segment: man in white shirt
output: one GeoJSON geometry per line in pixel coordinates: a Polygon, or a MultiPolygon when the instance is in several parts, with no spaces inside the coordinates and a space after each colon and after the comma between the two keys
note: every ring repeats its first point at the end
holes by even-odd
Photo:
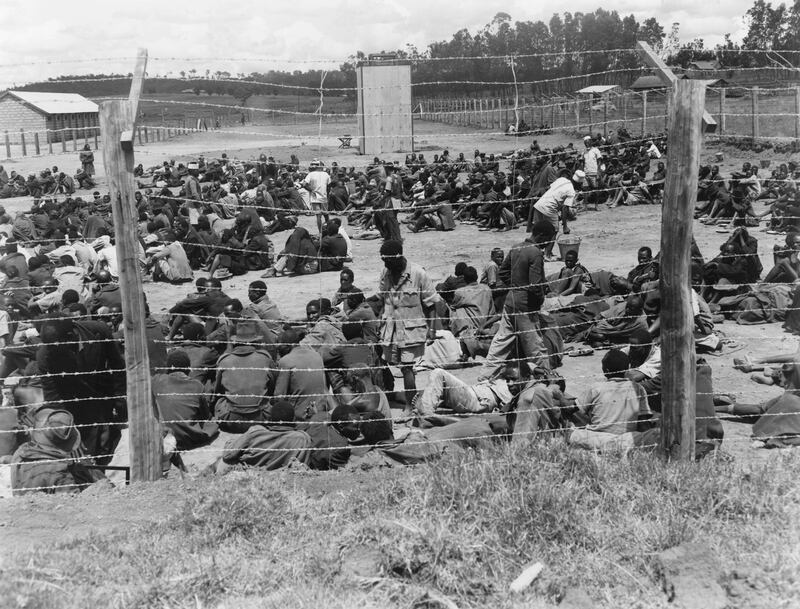
{"type": "MultiPolygon", "coordinates": [[[[533,213],[532,226],[541,221],[546,221],[553,225],[557,235],[559,228],[559,216],[560,216],[564,234],[569,234],[570,231],[567,224],[567,215],[564,211],[565,206],[571,211],[575,201],[576,187],[581,188],[585,183],[585,173],[578,169],[571,178],[562,177],[557,178],[533,206],[533,213]]],[[[555,239],[547,244],[545,254],[545,260],[554,260],[552,253],[555,239]]]]}
{"type": "Polygon", "coordinates": [[[324,213],[316,214],[316,218],[318,227],[318,232],[322,235],[322,216],[327,224],[329,217],[327,213],[328,190],[331,180],[329,174],[320,168],[320,162],[314,158],[310,164],[310,171],[304,179],[301,184],[304,189],[310,193],[310,201],[311,209],[315,211],[321,211],[324,213]]]}
{"type": "Polygon", "coordinates": [[[113,279],[117,280],[119,276],[119,270],[116,249],[108,235],[103,235],[95,240],[92,245],[97,252],[97,257],[94,269],[95,273],[104,269],[109,271],[113,279]]]}
{"type": "Polygon", "coordinates": [[[600,168],[602,160],[602,154],[599,149],[595,146],[592,137],[587,135],[584,139],[585,150],[583,154],[584,164],[584,171],[586,178],[586,189],[591,191],[598,189],[600,168]]]}
{"type": "Polygon", "coordinates": [[[654,159],[661,159],[662,155],[658,148],[653,141],[647,141],[647,147],[648,145],[647,152],[649,158],[654,159]]]}

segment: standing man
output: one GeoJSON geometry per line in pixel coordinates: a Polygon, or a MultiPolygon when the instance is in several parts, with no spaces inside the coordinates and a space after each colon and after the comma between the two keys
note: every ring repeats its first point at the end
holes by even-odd
{"type": "MultiPolygon", "coordinates": [[[[570,231],[567,224],[568,216],[571,212],[575,202],[576,190],[581,188],[585,182],[585,173],[581,170],[576,170],[572,178],[562,177],[557,178],[533,206],[533,214],[532,221],[533,225],[545,221],[550,223],[554,229],[554,235],[557,235],[559,228],[559,216],[560,216],[564,234],[569,234],[570,231]]],[[[555,238],[546,245],[545,256],[546,260],[550,261],[555,259],[552,254],[555,238]]]]}
{"type": "Polygon", "coordinates": [[[485,378],[499,374],[512,354],[516,353],[519,359],[520,377],[530,376],[537,368],[549,370],[549,360],[540,329],[539,311],[544,301],[546,282],[544,271],[543,249],[554,240],[555,229],[549,221],[541,221],[534,224],[531,236],[521,243],[514,245],[500,267],[500,278],[509,288],[503,308],[498,330],[491,342],[485,364],[487,371],[480,376],[485,378]],[[523,360],[527,363],[529,370],[522,369],[523,360]]]}
{"type": "Polygon", "coordinates": [[[189,213],[189,218],[191,226],[196,226],[198,221],[202,204],[202,191],[199,180],[199,172],[197,163],[188,163],[187,168],[188,174],[184,181],[185,203],[189,213]]]}
{"type": "Polygon", "coordinates": [[[402,241],[399,224],[397,216],[397,210],[402,206],[402,202],[405,197],[403,189],[401,177],[395,173],[393,166],[387,168],[388,173],[385,184],[380,206],[376,208],[373,214],[373,222],[378,229],[384,241],[391,240],[402,241]]]}
{"type": "Polygon", "coordinates": [[[89,145],[85,144],[83,151],[80,152],[79,157],[83,174],[90,178],[95,174],[94,160],[94,156],[89,145]]]}
{"type": "Polygon", "coordinates": [[[386,240],[381,247],[380,253],[384,266],[379,282],[379,293],[384,302],[382,338],[383,348],[383,357],[388,364],[398,366],[403,376],[406,406],[406,410],[410,412],[416,391],[416,382],[413,367],[415,362],[423,355],[426,342],[435,339],[435,322],[434,305],[441,300],[424,268],[408,261],[403,255],[403,244],[396,240],[386,240]]]}
{"type": "Polygon", "coordinates": [[[590,191],[596,191],[599,185],[600,171],[600,167],[602,159],[602,154],[595,144],[591,136],[585,136],[584,141],[585,149],[583,154],[585,179],[586,179],[586,189],[591,192],[590,196],[596,203],[598,193],[590,191]]]}
{"type": "Polygon", "coordinates": [[[330,177],[328,173],[321,169],[319,160],[314,159],[310,164],[310,171],[302,182],[302,186],[309,192],[311,209],[318,212],[323,212],[316,214],[316,218],[319,234],[322,235],[322,216],[324,216],[326,223],[329,222],[328,207],[328,191],[330,184],[330,177]]]}

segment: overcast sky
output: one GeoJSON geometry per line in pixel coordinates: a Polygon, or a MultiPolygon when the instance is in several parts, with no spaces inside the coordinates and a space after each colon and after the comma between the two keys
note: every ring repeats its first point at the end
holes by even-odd
{"type": "MultiPolygon", "coordinates": [[[[496,12],[505,11],[515,20],[550,20],[554,4],[535,0],[462,0],[453,3],[425,0],[306,0],[292,3],[279,0],[191,0],[136,0],[128,3],[117,0],[1,0],[3,9],[0,18],[0,88],[58,75],[132,71],[133,59],[117,60],[122,57],[134,57],[137,47],[147,47],[150,57],[148,73],[159,74],[194,67],[201,73],[207,68],[246,73],[271,69],[304,69],[308,61],[318,59],[341,60],[358,50],[369,52],[402,48],[410,42],[422,50],[432,41],[449,39],[455,31],[465,27],[474,32],[490,21],[496,12]],[[238,63],[219,59],[256,57],[274,61],[238,63]],[[221,58],[212,62],[191,62],[160,59],[167,58],[221,58]]],[[[754,0],[573,0],[559,9],[587,13],[599,7],[618,11],[622,16],[633,13],[640,22],[654,15],[669,33],[671,22],[680,22],[680,36],[684,42],[700,36],[709,46],[721,41],[725,33],[731,33],[736,41],[744,34],[742,17],[754,0]]]]}

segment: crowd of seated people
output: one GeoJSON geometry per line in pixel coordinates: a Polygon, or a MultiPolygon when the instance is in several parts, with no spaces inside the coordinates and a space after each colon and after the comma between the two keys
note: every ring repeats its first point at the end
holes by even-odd
{"type": "MultiPolygon", "coordinates": [[[[576,249],[565,254],[562,267],[530,288],[530,275],[518,276],[517,262],[539,266],[551,254],[558,230],[566,232],[575,206],[605,201],[612,207],[652,201],[665,172],[658,143],[606,142],[597,135],[584,141],[585,150],[530,148],[502,160],[476,151],[471,160],[444,152],[429,163],[422,153],[408,156],[404,165],[374,160],[363,172],[312,162],[305,172],[296,158],[285,164],[267,156],[250,163],[224,157],[136,170],[142,187],[136,194],[141,269],[156,281],[195,284],[195,290],[177,301],[164,320],[146,319],[158,412],[181,452],[212,442],[221,431],[229,434],[217,470],[240,464],[275,468],[297,461],[325,470],[359,459],[416,462],[440,453],[429,447],[412,451],[413,438],[434,439],[442,431],[424,426],[425,416],[450,412],[483,414],[486,418],[442,426],[456,440],[477,435],[483,424],[517,440],[543,430],[580,427],[572,443],[586,447],[633,445],[645,442],[657,421],[658,401],[649,399],[659,387],[659,255],[640,247],[628,273],[616,274],[581,261],[576,249]],[[430,384],[419,391],[395,391],[389,364],[398,365],[381,346],[387,323],[383,296],[361,291],[349,266],[353,252],[339,216],[319,214],[318,234],[298,224],[298,215],[309,210],[347,213],[354,224],[375,229],[386,242],[396,242],[401,223],[396,212],[408,208],[408,230],[453,230],[456,220],[502,230],[532,223],[533,237],[507,251],[494,247],[485,265],[463,263],[430,294],[431,341],[453,340],[455,357],[444,363],[457,366],[480,357],[500,358],[501,365],[471,386],[437,368],[430,384]],[[222,280],[258,270],[266,277],[332,271],[341,273],[337,293],[308,303],[305,319],[288,319],[268,294],[266,282],[252,281],[246,303],[224,294],[222,280]],[[612,349],[601,365],[605,383],[579,399],[569,397],[555,371],[566,353],[583,350],[564,343],[582,343],[589,349],[612,349]],[[390,405],[399,406],[420,424],[411,430],[392,426],[390,405]],[[524,334],[533,334],[545,356],[525,353],[524,334]],[[508,323],[518,315],[536,315],[536,324],[508,323]],[[282,249],[271,243],[279,231],[288,235],[282,249]]],[[[45,417],[79,425],[81,455],[100,463],[114,451],[118,428],[125,420],[121,299],[111,200],[96,191],[91,198],[38,196],[30,210],[11,217],[0,209],[2,376],[22,375],[16,393],[64,403],[56,415],[20,404],[20,419],[43,430],[36,441],[47,443],[45,417]]],[[[721,346],[714,324],[742,309],[762,283],[757,240],[740,226],[708,264],[693,246],[693,303],[697,352],[717,351],[721,346]],[[738,290],[726,293],[725,282],[738,290]]],[[[764,282],[789,287],[800,275],[799,240],[787,238],[764,282]]],[[[781,196],[785,183],[779,180],[766,189],[781,196]]],[[[30,435],[25,459],[32,461],[34,437],[30,435]]],[[[754,194],[751,181],[735,178],[754,194]]]]}

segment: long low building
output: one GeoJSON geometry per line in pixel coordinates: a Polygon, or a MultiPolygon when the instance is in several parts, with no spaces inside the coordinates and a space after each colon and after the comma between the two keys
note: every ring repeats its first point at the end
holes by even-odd
{"type": "Polygon", "coordinates": [[[78,94],[70,93],[15,91],[8,90],[0,94],[0,132],[7,131],[12,140],[16,140],[21,130],[40,133],[39,137],[44,141],[58,142],[75,138],[82,138],[94,135],[99,127],[98,105],[90,100],[78,94]]]}

